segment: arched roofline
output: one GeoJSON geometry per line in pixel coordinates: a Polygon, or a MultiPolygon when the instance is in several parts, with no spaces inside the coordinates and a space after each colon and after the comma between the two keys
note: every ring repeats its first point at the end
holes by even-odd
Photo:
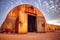
{"type": "MultiPolygon", "coordinates": [[[[30,4],[20,4],[22,5],[18,5],[11,9],[9,13],[8,14],[13,10],[15,10],[17,7],[17,10],[20,10],[18,7],[26,6],[27,7],[35,8],[36,10],[35,11],[39,12],[38,14],[38,16],[40,12],[40,14],[43,18],[44,17],[45,21],[46,21],[46,20],[43,14],[39,9],[30,4]]],[[[32,13],[33,13],[33,12],[32,11],[32,13]]],[[[36,14],[35,13],[35,15],[36,15],[36,14]]]]}

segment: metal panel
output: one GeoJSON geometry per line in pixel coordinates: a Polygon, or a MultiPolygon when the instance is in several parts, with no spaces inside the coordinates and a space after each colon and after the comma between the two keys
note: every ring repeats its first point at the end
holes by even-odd
{"type": "Polygon", "coordinates": [[[18,33],[27,33],[27,14],[22,12],[20,12],[19,15],[19,22],[18,29],[18,33]]]}
{"type": "Polygon", "coordinates": [[[44,18],[39,16],[37,16],[37,32],[44,32],[45,31],[45,27],[44,18]]]}

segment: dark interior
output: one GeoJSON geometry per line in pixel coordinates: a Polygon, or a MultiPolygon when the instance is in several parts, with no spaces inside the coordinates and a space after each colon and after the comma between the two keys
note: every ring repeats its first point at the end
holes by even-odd
{"type": "Polygon", "coordinates": [[[28,32],[36,32],[37,31],[36,26],[36,16],[28,15],[28,32]]]}

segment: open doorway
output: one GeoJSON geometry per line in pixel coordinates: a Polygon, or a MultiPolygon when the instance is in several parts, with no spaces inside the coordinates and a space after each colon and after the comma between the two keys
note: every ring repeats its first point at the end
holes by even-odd
{"type": "Polygon", "coordinates": [[[28,32],[36,32],[37,30],[36,25],[37,27],[36,22],[36,16],[28,15],[28,32]]]}

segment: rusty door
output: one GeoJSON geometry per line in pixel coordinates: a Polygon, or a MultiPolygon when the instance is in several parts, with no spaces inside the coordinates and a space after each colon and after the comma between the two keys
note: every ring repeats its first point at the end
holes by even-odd
{"type": "Polygon", "coordinates": [[[37,32],[44,32],[45,31],[45,27],[44,18],[39,16],[37,16],[37,32]]]}

